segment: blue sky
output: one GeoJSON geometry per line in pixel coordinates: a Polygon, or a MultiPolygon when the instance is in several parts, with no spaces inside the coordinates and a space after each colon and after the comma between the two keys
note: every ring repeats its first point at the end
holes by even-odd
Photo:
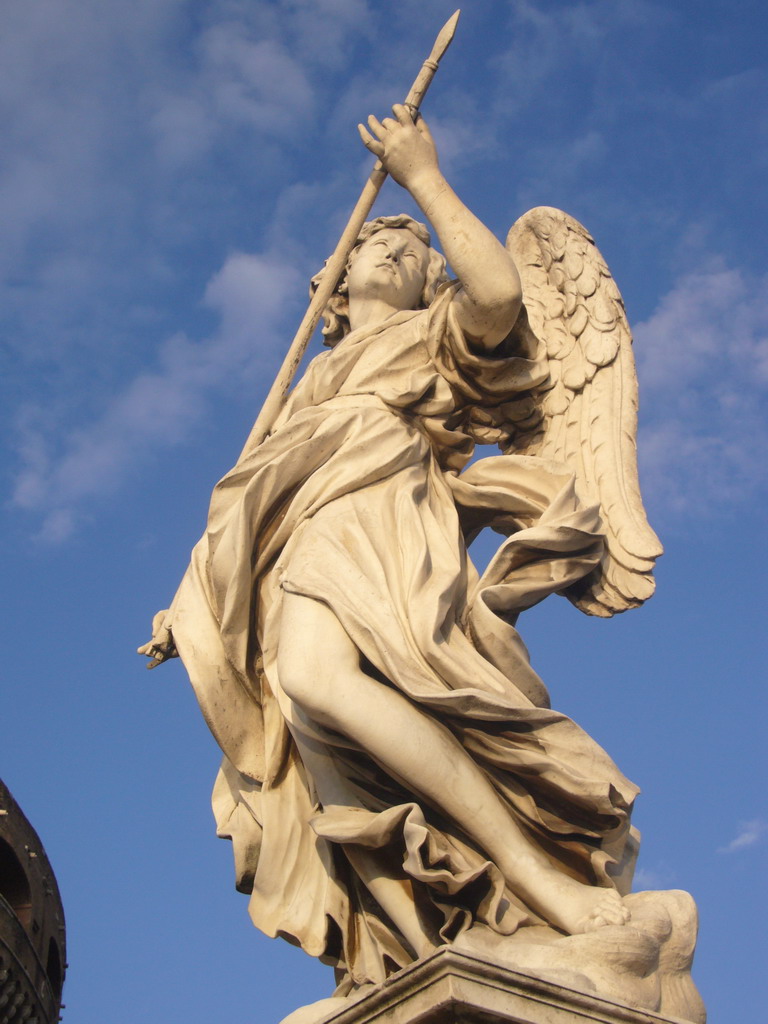
{"type": "MultiPolygon", "coordinates": [[[[148,674],[135,654],[154,612],[170,599],[202,526],[211,486],[233,463],[304,309],[308,279],[332,248],[370,165],[354,125],[402,99],[453,2],[338,0],[5,0],[0,41],[0,298],[2,342],[2,553],[5,587],[1,773],[39,832],[56,868],[69,921],[65,1022],[273,1020],[332,988],[331,971],[251,928],[244,898],[234,892],[230,847],[215,838],[208,800],[218,758],[178,662],[148,674]]],[[[615,274],[633,324],[641,387],[640,453],[643,489],[652,522],[666,545],[656,597],[643,609],[608,622],[587,619],[558,598],[527,614],[520,627],[557,707],[582,722],[643,789],[636,820],[644,835],[638,887],[689,889],[700,904],[701,930],[695,974],[714,1021],[746,1018],[762,1000],[768,810],[765,795],[765,626],[768,353],[766,15],[758,2],[467,0],[455,39],[425,104],[444,169],[468,205],[502,238],[519,214],[536,205],[560,206],[587,225],[615,274]]],[[[377,211],[412,211],[408,198],[389,183],[377,211]]]]}

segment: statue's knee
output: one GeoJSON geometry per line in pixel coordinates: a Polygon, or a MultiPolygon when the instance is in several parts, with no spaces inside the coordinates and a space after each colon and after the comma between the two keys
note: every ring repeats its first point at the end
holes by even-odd
{"type": "Polygon", "coordinates": [[[308,715],[317,721],[330,727],[336,727],[338,703],[342,696],[341,681],[359,668],[359,654],[331,610],[322,603],[292,594],[285,594],[283,616],[278,653],[278,671],[281,687],[288,697],[308,715]]]}

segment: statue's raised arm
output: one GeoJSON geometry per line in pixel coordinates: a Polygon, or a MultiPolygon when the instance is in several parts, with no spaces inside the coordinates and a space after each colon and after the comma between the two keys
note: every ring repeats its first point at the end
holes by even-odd
{"type": "Polygon", "coordinates": [[[365,145],[378,156],[393,179],[409,191],[431,223],[461,286],[454,299],[458,322],[473,344],[491,351],[508,338],[521,310],[521,273],[525,284],[525,314],[549,369],[545,380],[528,392],[516,393],[496,413],[502,426],[503,449],[555,460],[571,467],[583,497],[601,509],[606,543],[599,566],[568,589],[567,595],[584,611],[604,617],[639,605],[653,593],[653,566],[662,549],[645,516],[637,475],[637,383],[629,329],[621,296],[606,264],[587,231],[569,215],[549,207],[529,211],[510,229],[506,249],[462,203],[440,171],[435,146],[425,120],[414,122],[406,106],[394,106],[395,119],[369,118],[370,131],[358,126],[365,145]]]}
{"type": "Polygon", "coordinates": [[[369,119],[370,132],[360,125],[359,130],[367,148],[377,155],[392,178],[409,191],[437,233],[445,255],[461,286],[454,300],[460,325],[477,344],[491,351],[508,335],[519,313],[521,300],[520,279],[513,261],[497,239],[460,200],[440,170],[435,145],[426,122],[420,117],[415,124],[406,106],[394,105],[395,119],[388,118],[381,122],[372,115],[369,119]]]}

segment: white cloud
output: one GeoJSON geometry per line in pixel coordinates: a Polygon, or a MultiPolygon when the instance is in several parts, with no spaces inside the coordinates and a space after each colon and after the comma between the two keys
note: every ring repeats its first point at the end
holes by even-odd
{"type": "Polygon", "coordinates": [[[3,30],[0,34],[0,102],[3,112],[4,169],[0,178],[0,217],[3,223],[4,249],[12,269],[18,270],[19,255],[37,231],[60,227],[76,231],[85,219],[104,213],[103,199],[114,196],[106,170],[114,151],[136,127],[130,106],[178,0],[141,0],[121,7],[119,19],[107,16],[105,0],[80,0],[75,5],[65,0],[11,0],[3,6],[3,30]]]}
{"type": "Polygon", "coordinates": [[[57,439],[46,428],[43,412],[27,405],[19,422],[18,456],[23,468],[18,475],[12,499],[14,506],[44,514],[41,539],[57,542],[66,538],[76,525],[85,502],[114,491],[141,466],[173,446],[189,439],[204,415],[211,394],[225,385],[235,390],[252,377],[254,366],[280,351],[280,324],[285,303],[302,287],[295,270],[273,254],[253,255],[235,252],[206,286],[205,302],[220,314],[221,328],[204,342],[195,342],[180,334],[170,338],[161,346],[157,369],[138,375],[117,395],[100,418],[57,439]]]}
{"type": "Polygon", "coordinates": [[[154,98],[155,109],[151,121],[160,159],[174,166],[198,158],[234,128],[243,127],[261,139],[291,140],[298,128],[313,118],[325,84],[321,75],[346,60],[345,45],[349,35],[361,36],[370,31],[370,14],[365,0],[288,0],[277,8],[260,3],[214,5],[209,22],[195,42],[196,63],[188,75],[179,75],[170,88],[158,90],[154,98]]]}
{"type": "Polygon", "coordinates": [[[155,107],[151,122],[159,156],[166,164],[177,165],[197,159],[234,128],[242,127],[262,138],[288,138],[313,114],[315,95],[305,71],[297,59],[291,56],[280,41],[270,38],[254,38],[248,26],[239,21],[214,24],[198,40],[199,64],[192,74],[178,79],[171,90],[159,91],[153,100],[155,107]]]}
{"type": "Polygon", "coordinates": [[[670,291],[661,301],[650,319],[636,328],[639,345],[638,351],[646,385],[672,392],[678,391],[680,382],[709,377],[714,371],[722,380],[742,371],[748,378],[757,372],[760,383],[768,385],[768,312],[764,303],[768,297],[768,278],[751,280],[745,272],[727,265],[719,258],[713,258],[681,276],[670,291]]]}
{"type": "MultiPolygon", "coordinates": [[[[4,169],[0,171],[0,217],[4,231],[0,275],[0,314],[13,374],[3,373],[9,393],[0,404],[14,433],[15,481],[11,505],[46,516],[42,537],[57,541],[77,526],[86,501],[119,488],[136,469],[138,448],[157,450],[186,440],[205,413],[209,396],[232,378],[234,387],[254,386],[256,359],[271,345],[278,354],[287,338],[280,324],[283,301],[301,302],[307,287],[284,258],[293,244],[291,264],[303,262],[303,237],[284,174],[285,149],[301,125],[314,134],[326,130],[315,109],[332,87],[327,69],[346,60],[345,41],[371,28],[365,0],[284,0],[279,4],[247,0],[213,0],[193,23],[182,0],[137,0],[128,7],[112,0],[10,0],[0,41],[0,100],[3,108],[4,169]],[[204,302],[221,316],[220,330],[202,342],[194,328],[171,336],[154,352],[151,346],[183,319],[194,320],[192,282],[209,273],[229,237],[248,245],[248,234],[232,230],[240,209],[252,209],[265,239],[263,255],[234,254],[209,281],[204,302]],[[272,164],[266,148],[272,139],[280,144],[272,164]],[[133,367],[143,364],[154,368],[137,376],[133,367]]],[[[317,220],[311,186],[298,199],[301,212],[317,220]]],[[[322,175],[324,192],[342,188],[337,172],[322,175]]]]}
{"type": "Polygon", "coordinates": [[[449,178],[453,171],[465,162],[474,158],[477,153],[482,151],[483,147],[489,145],[489,132],[481,129],[477,121],[471,121],[463,118],[430,116],[427,121],[440,155],[441,167],[449,178]]]}
{"type": "MultiPolygon", "coordinates": [[[[85,498],[119,486],[135,464],[131,437],[171,445],[186,439],[204,412],[207,396],[224,382],[222,367],[243,367],[251,350],[250,321],[278,322],[271,298],[306,293],[284,260],[235,255],[209,283],[205,299],[222,317],[221,330],[201,343],[178,333],[152,354],[152,339],[170,334],[191,304],[182,280],[204,280],[230,237],[250,245],[249,235],[231,233],[245,202],[252,202],[265,243],[297,263],[304,261],[305,224],[327,249],[351,206],[347,171],[354,161],[370,166],[351,125],[361,114],[361,96],[381,96],[380,111],[395,97],[386,71],[414,73],[431,16],[393,8],[391,16],[404,39],[391,54],[372,36],[381,16],[365,0],[211,0],[197,20],[188,19],[182,0],[137,0],[128,7],[111,0],[10,0],[0,51],[2,101],[15,115],[4,137],[8,169],[0,184],[0,211],[11,282],[2,294],[2,309],[22,381],[6,407],[15,409],[16,447],[21,463],[13,499],[16,506],[52,515],[47,532],[55,538],[70,529],[85,498]],[[325,165],[295,166],[287,150],[321,141],[325,165]],[[114,379],[130,365],[126,353],[157,368],[134,379],[119,393],[114,379]],[[353,46],[364,52],[371,39],[377,63],[350,60],[353,46]],[[339,63],[350,69],[339,86],[330,71],[339,63]],[[272,290],[253,283],[279,276],[272,290]]],[[[636,336],[643,385],[645,486],[670,508],[688,509],[691,479],[704,479],[713,503],[740,499],[765,476],[766,415],[768,284],[738,269],[710,261],[682,276],[636,336]]],[[[464,83],[454,89],[448,68],[435,95],[452,100],[431,117],[447,168],[499,150],[498,125],[507,124],[521,104],[535,105],[568,52],[577,66],[604,45],[606,31],[652,24],[653,5],[629,0],[610,7],[592,1],[552,13],[533,3],[510,4],[512,50],[495,58],[484,110],[464,83]]],[[[607,159],[609,134],[600,120],[579,119],[569,126],[555,158],[528,136],[520,142],[521,176],[533,205],[542,201],[547,177],[584,172],[607,159]],[[532,155],[536,176],[526,171],[525,154],[532,155]]],[[[395,210],[408,204],[398,191],[395,210]]]]}
{"type": "MultiPolygon", "coordinates": [[[[612,33],[626,35],[631,32],[636,39],[647,29],[656,30],[666,20],[667,14],[662,6],[642,0],[623,0],[610,4],[597,0],[591,0],[571,5],[558,5],[549,10],[544,5],[528,0],[514,0],[509,6],[509,25],[499,25],[499,32],[513,41],[508,51],[492,58],[492,65],[498,73],[500,87],[494,103],[494,113],[502,118],[513,116],[518,111],[539,107],[548,100],[553,79],[559,75],[564,67],[573,68],[586,64],[603,68],[607,66],[613,49],[610,38],[612,33]]],[[[610,102],[609,98],[594,95],[589,98],[593,104],[610,102]]]]}
{"type": "Polygon", "coordinates": [[[150,121],[159,159],[166,165],[177,167],[194,161],[207,152],[213,143],[217,129],[215,119],[205,100],[197,95],[170,94],[156,98],[156,107],[150,121]]]}
{"type": "Polygon", "coordinates": [[[243,26],[236,23],[217,25],[206,32],[200,41],[203,52],[203,84],[212,94],[215,112],[235,123],[247,124],[262,131],[286,134],[293,130],[297,119],[303,120],[311,116],[314,104],[313,92],[302,65],[278,41],[267,39],[250,39],[243,36],[243,26]]]}
{"type": "Polygon", "coordinates": [[[738,851],[754,845],[759,842],[768,830],[768,824],[763,820],[758,818],[742,823],[736,836],[730,843],[723,847],[719,848],[717,852],[726,854],[738,851]]]}
{"type": "Polygon", "coordinates": [[[662,862],[650,867],[642,866],[637,869],[634,875],[632,889],[635,892],[661,890],[668,889],[674,886],[676,875],[673,869],[667,864],[662,862]]]}
{"type": "Polygon", "coordinates": [[[766,484],[768,472],[765,456],[768,434],[768,277],[761,278],[712,258],[681,276],[648,320],[635,327],[635,349],[641,384],[641,405],[644,423],[640,446],[644,489],[667,508],[689,513],[693,500],[698,508],[724,506],[741,501],[766,484]]]}
{"type": "Polygon", "coordinates": [[[303,60],[325,67],[335,67],[346,63],[346,49],[350,36],[359,39],[372,33],[371,13],[366,0],[289,0],[285,8],[290,17],[288,27],[290,36],[303,60]]]}

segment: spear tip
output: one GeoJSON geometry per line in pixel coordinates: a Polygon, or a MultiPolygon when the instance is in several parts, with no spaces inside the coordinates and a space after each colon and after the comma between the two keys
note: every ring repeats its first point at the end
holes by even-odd
{"type": "Polygon", "coordinates": [[[454,13],[448,20],[438,34],[432,53],[430,56],[432,60],[438,62],[444,54],[453,39],[460,14],[460,9],[457,9],[454,13]]]}

